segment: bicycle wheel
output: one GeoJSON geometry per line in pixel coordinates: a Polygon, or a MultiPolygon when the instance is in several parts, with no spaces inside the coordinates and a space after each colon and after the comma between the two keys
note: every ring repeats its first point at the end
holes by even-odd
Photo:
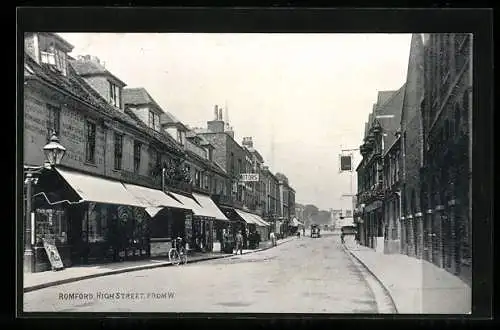
{"type": "Polygon", "coordinates": [[[187,251],[183,248],[181,248],[179,252],[180,256],[180,263],[182,264],[186,264],[187,262],[187,251]]]}
{"type": "Polygon", "coordinates": [[[179,265],[180,261],[180,259],[178,251],[176,249],[172,248],[169,252],[169,258],[170,262],[174,265],[179,265]]]}

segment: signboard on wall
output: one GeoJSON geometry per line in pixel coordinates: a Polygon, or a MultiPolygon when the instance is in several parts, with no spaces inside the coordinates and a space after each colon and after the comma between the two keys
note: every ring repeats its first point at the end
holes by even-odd
{"type": "Polygon", "coordinates": [[[258,182],[259,180],[259,174],[257,173],[242,173],[244,174],[240,174],[240,181],[245,182],[258,182]]]}
{"type": "Polygon", "coordinates": [[[53,270],[57,270],[62,269],[64,268],[61,257],[60,256],[56,246],[55,247],[55,243],[45,239],[43,241],[44,248],[51,264],[53,270]]]}
{"type": "Polygon", "coordinates": [[[343,171],[352,171],[352,155],[341,155],[340,158],[340,170],[343,171]]]}

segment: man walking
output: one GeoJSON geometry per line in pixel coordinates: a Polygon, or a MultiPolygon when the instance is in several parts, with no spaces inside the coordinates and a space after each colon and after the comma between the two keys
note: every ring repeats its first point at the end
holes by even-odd
{"type": "Polygon", "coordinates": [[[243,238],[241,230],[240,230],[236,236],[236,254],[238,254],[238,251],[239,249],[241,256],[242,254],[243,238]]]}

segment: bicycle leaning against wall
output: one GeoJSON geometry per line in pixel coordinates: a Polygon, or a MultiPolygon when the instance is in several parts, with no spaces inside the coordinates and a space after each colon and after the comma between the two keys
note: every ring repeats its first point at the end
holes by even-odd
{"type": "Polygon", "coordinates": [[[173,240],[173,245],[168,254],[169,258],[169,260],[173,265],[186,264],[187,262],[187,251],[184,246],[183,238],[179,237],[177,237],[177,238],[173,240]]]}

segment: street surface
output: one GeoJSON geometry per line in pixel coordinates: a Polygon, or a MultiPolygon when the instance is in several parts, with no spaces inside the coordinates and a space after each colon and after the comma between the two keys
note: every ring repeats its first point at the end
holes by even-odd
{"type": "Polygon", "coordinates": [[[353,260],[341,247],[339,236],[323,231],[321,238],[303,237],[264,251],[250,254],[179,266],[159,268],[100,277],[24,293],[24,311],[97,312],[217,312],[258,313],[378,313],[379,309],[373,292],[365,277],[353,260]]]}

